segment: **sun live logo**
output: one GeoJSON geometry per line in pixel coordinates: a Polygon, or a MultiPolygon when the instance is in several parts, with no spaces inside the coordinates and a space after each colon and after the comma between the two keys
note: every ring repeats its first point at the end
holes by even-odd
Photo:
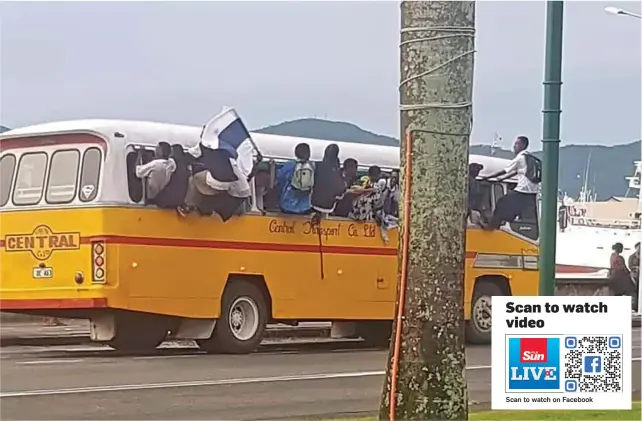
{"type": "Polygon", "coordinates": [[[506,368],[507,386],[508,391],[518,390],[522,391],[529,390],[552,390],[559,389],[560,381],[559,377],[560,347],[559,338],[535,337],[513,337],[508,339],[508,355],[506,368]]]}

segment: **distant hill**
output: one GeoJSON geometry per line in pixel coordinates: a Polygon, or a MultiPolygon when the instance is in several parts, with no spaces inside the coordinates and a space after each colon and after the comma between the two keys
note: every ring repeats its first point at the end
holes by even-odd
{"type": "MultiPolygon", "coordinates": [[[[588,186],[597,193],[599,199],[606,199],[612,196],[624,196],[627,192],[628,184],[625,177],[633,175],[633,162],[640,159],[640,141],[608,147],[604,146],[574,145],[562,146],[560,153],[560,189],[573,197],[579,195],[590,154],[590,164],[588,182],[588,186]]],[[[310,118],[306,118],[282,123],[257,130],[255,132],[338,141],[395,146],[399,146],[399,141],[394,138],[369,132],[349,123],[310,118]]],[[[472,154],[485,155],[490,155],[490,145],[473,145],[470,150],[472,154]]],[[[510,151],[502,149],[495,149],[495,157],[509,158],[513,155],[510,151]]],[[[535,153],[541,156],[541,152],[535,153]]]]}
{"type": "Polygon", "coordinates": [[[11,129],[5,126],[0,125],[0,133],[2,133],[9,130],[11,129]]]}
{"type": "Polygon", "coordinates": [[[311,118],[297,120],[284,122],[273,126],[270,126],[254,131],[262,133],[289,136],[294,136],[337,141],[362,143],[392,146],[398,146],[399,142],[397,139],[363,130],[357,126],[350,123],[311,118]]]}

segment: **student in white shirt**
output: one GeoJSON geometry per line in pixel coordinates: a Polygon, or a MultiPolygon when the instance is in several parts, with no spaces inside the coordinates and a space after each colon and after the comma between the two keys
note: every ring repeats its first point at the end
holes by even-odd
{"type": "Polygon", "coordinates": [[[142,179],[147,178],[147,189],[146,194],[147,200],[153,201],[160,191],[166,187],[170,180],[172,174],[176,168],[176,164],[174,160],[169,157],[171,152],[171,145],[166,142],[159,142],[155,150],[154,159],[146,164],[136,166],[135,171],[137,177],[142,179]]]}
{"type": "MultiPolygon", "coordinates": [[[[486,179],[496,178],[508,174],[516,174],[517,179],[517,183],[516,187],[498,200],[490,223],[484,228],[493,229],[497,229],[505,222],[513,222],[518,215],[523,217],[525,213],[530,212],[534,213],[536,206],[536,198],[539,191],[539,178],[541,174],[534,175],[529,171],[527,159],[529,140],[526,136],[518,136],[513,145],[513,150],[515,156],[505,169],[485,178],[486,179]]],[[[539,161],[531,155],[528,159],[539,161]]]]}

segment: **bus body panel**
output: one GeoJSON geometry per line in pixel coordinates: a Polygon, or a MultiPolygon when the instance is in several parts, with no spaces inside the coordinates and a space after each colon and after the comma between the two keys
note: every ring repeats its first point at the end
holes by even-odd
{"type": "Polygon", "coordinates": [[[191,317],[219,317],[220,299],[229,277],[245,277],[264,280],[272,300],[272,314],[275,319],[369,319],[389,315],[390,302],[394,303],[394,289],[396,273],[396,232],[391,232],[391,245],[385,246],[374,223],[358,223],[347,220],[325,220],[321,226],[321,241],[323,253],[319,253],[319,234],[311,228],[309,216],[298,216],[246,214],[223,223],[216,217],[191,216],[183,220],[172,212],[154,209],[131,208],[127,209],[106,209],[105,237],[109,244],[118,244],[121,282],[128,284],[132,307],[138,307],[153,298],[157,301],[156,312],[191,317]],[[185,306],[182,302],[189,302],[189,314],[185,306]],[[320,271],[323,261],[323,279],[320,271]]]}
{"type": "MultiPolygon", "coordinates": [[[[322,255],[319,251],[319,233],[311,228],[310,217],[248,214],[223,223],[217,218],[194,216],[182,219],[170,211],[148,208],[105,208],[0,212],[0,231],[3,237],[1,291],[3,300],[106,298],[108,307],[195,318],[215,318],[219,316],[220,300],[227,280],[232,276],[263,278],[272,297],[272,310],[274,319],[392,319],[396,295],[398,230],[391,230],[389,243],[385,245],[376,224],[333,218],[323,221],[321,227],[322,255]],[[36,226],[47,225],[54,234],[73,233],[79,236],[78,250],[53,250],[48,259],[39,260],[29,250],[11,251],[7,249],[7,239],[24,233],[31,234],[36,226]],[[74,282],[74,274],[79,271],[91,275],[91,241],[104,241],[107,246],[106,284],[92,285],[90,278],[81,287],[74,282]],[[53,279],[33,279],[32,271],[41,261],[54,270],[53,279]]],[[[479,277],[504,277],[510,282],[513,296],[537,294],[537,272],[509,266],[475,265],[480,255],[516,256],[523,253],[525,241],[502,231],[489,232],[474,228],[467,231],[465,314],[469,318],[474,280],[479,277]]]]}
{"type": "MultiPolygon", "coordinates": [[[[97,207],[79,210],[32,210],[0,213],[0,279],[3,304],[6,309],[14,309],[13,300],[27,300],[15,309],[35,309],[39,306],[74,309],[90,306],[104,307],[104,300],[110,297],[111,304],[123,303],[123,298],[117,299],[117,277],[109,284],[92,284],[92,250],[91,239],[96,238],[103,233],[103,211],[97,207]],[[82,274],[85,281],[79,285],[76,281],[77,274],[82,274]],[[48,302],[39,303],[40,300],[53,300],[48,302]],[[103,299],[92,303],[91,299],[103,299]]],[[[106,259],[107,272],[117,273],[117,261],[106,259]]],[[[106,250],[106,255],[115,255],[115,250],[106,250]]]]}

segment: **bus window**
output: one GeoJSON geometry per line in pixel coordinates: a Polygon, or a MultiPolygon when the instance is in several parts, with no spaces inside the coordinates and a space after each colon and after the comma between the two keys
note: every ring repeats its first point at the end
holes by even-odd
{"type": "Polygon", "coordinates": [[[494,204],[496,204],[499,199],[504,196],[504,189],[502,184],[494,184],[493,187],[494,200],[493,207],[494,210],[494,204]]]}
{"type": "Polygon", "coordinates": [[[86,150],[83,156],[80,179],[80,190],[79,197],[82,202],[89,202],[95,199],[98,189],[102,162],[101,160],[102,156],[100,149],[92,147],[86,150]]]}
{"type": "Polygon", "coordinates": [[[78,169],[80,158],[80,151],[73,149],[68,150],[63,150],[55,151],[51,157],[47,187],[45,197],[46,202],[52,204],[57,204],[70,203],[76,195],[78,169]]]}
{"type": "MultiPolygon", "coordinates": [[[[136,176],[135,169],[138,162],[138,151],[135,150],[128,153],[126,157],[127,173],[128,187],[129,195],[132,201],[138,203],[142,201],[143,197],[143,181],[136,176]]],[[[143,163],[150,162],[153,158],[154,151],[150,150],[143,150],[143,163]]]]}
{"type": "Polygon", "coordinates": [[[0,206],[5,206],[9,200],[16,162],[15,156],[11,154],[7,154],[0,158],[0,206]]]}
{"type": "Polygon", "coordinates": [[[43,152],[36,152],[34,153],[27,153],[22,155],[19,161],[18,168],[13,196],[13,203],[16,205],[34,205],[40,202],[42,195],[44,185],[47,166],[47,155],[43,152]]]}
{"type": "Polygon", "coordinates": [[[490,213],[492,215],[493,206],[492,202],[491,189],[491,184],[483,181],[479,183],[479,189],[481,196],[481,207],[480,211],[481,211],[483,215],[490,213]]]}

